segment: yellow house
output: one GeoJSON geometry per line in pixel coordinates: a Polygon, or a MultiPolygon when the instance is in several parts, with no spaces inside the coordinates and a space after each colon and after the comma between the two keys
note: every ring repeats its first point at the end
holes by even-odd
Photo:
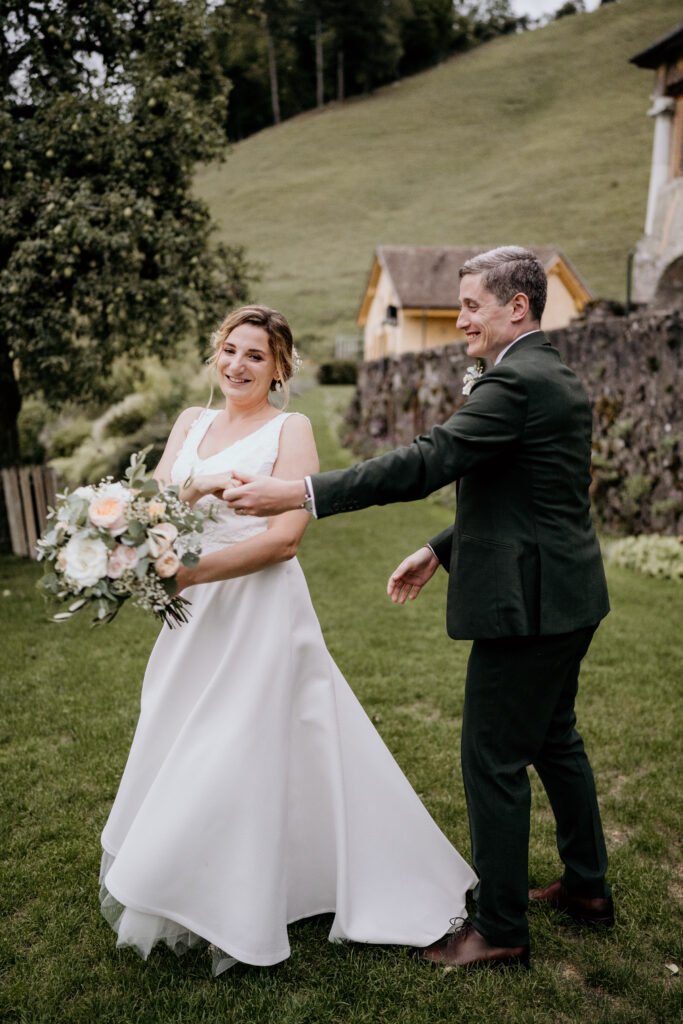
{"type": "MultiPolygon", "coordinates": [[[[435,347],[464,339],[464,332],[457,329],[459,281],[458,272],[466,260],[491,247],[451,247],[379,246],[377,250],[357,319],[358,325],[364,329],[364,359],[369,360],[435,347]]],[[[551,329],[565,326],[580,313],[593,296],[569,262],[557,248],[533,246],[533,250],[541,260],[548,276],[548,300],[542,326],[551,329]]]]}

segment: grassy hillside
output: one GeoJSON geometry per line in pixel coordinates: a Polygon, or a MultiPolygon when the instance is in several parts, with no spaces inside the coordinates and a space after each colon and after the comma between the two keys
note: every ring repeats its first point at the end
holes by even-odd
{"type": "Polygon", "coordinates": [[[680,0],[621,0],[590,13],[569,17],[532,32],[500,39],[362,99],[304,115],[239,143],[223,164],[200,169],[196,188],[209,201],[223,238],[244,243],[263,269],[256,297],[285,311],[305,348],[321,351],[337,332],[354,332],[356,313],[376,244],[499,244],[512,241],[557,244],[567,253],[597,295],[624,298],[626,254],[643,232],[652,139],[652,121],[646,116],[654,75],[628,63],[628,59],[681,21],[680,0]]]}

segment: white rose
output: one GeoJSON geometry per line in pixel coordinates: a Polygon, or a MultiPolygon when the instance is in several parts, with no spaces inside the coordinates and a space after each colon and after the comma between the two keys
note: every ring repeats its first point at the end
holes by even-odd
{"type": "Polygon", "coordinates": [[[90,485],[80,486],[73,491],[74,496],[82,497],[91,502],[95,496],[95,491],[94,487],[90,485]]]}
{"type": "Polygon", "coordinates": [[[169,522],[162,522],[151,528],[147,533],[147,541],[152,558],[156,558],[171,548],[173,541],[177,538],[178,534],[177,528],[169,522]]]}
{"type": "Polygon", "coordinates": [[[81,535],[76,535],[71,537],[63,549],[64,555],[64,576],[69,583],[79,589],[92,586],[106,575],[108,551],[104,543],[97,538],[92,538],[81,535]]]}
{"type": "Polygon", "coordinates": [[[119,500],[123,503],[128,504],[131,500],[133,495],[130,489],[119,482],[113,482],[100,485],[97,489],[97,493],[99,497],[114,498],[119,500]]]}

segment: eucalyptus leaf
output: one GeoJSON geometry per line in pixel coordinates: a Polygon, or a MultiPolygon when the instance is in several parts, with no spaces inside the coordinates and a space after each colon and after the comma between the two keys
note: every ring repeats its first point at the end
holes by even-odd
{"type": "Polygon", "coordinates": [[[143,497],[148,498],[153,497],[159,493],[159,490],[157,482],[154,478],[149,478],[144,482],[140,488],[140,492],[143,497]]]}
{"type": "Polygon", "coordinates": [[[150,558],[142,558],[138,563],[135,568],[135,573],[137,578],[141,579],[146,573],[150,562],[150,558]]]}
{"type": "Polygon", "coordinates": [[[143,524],[136,520],[129,522],[126,532],[133,544],[138,544],[145,537],[145,528],[143,524]]]}

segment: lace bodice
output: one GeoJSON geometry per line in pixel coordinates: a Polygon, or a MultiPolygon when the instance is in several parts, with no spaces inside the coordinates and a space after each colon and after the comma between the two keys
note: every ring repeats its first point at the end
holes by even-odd
{"type": "MultiPolygon", "coordinates": [[[[199,456],[198,449],[200,444],[218,411],[205,409],[200,414],[190,428],[171,470],[172,483],[181,485],[191,476],[220,473],[241,470],[253,475],[270,475],[278,455],[280,433],[283,425],[290,413],[281,413],[253,432],[224,449],[206,458],[199,456]]],[[[205,522],[202,537],[202,553],[208,553],[256,535],[267,528],[267,522],[264,518],[238,515],[223,502],[211,496],[204,496],[194,506],[204,512],[214,507],[216,518],[205,522]]]]}

